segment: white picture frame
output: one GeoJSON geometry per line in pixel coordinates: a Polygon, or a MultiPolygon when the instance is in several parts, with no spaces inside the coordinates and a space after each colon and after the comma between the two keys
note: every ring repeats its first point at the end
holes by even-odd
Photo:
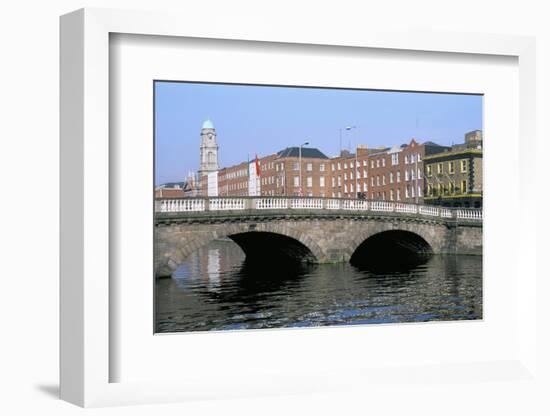
{"type": "MultiPolygon", "coordinates": [[[[368,374],[348,367],[335,370],[322,380],[317,373],[303,374],[281,373],[264,380],[230,386],[194,377],[177,381],[111,382],[110,365],[119,358],[110,347],[110,311],[113,307],[109,277],[114,263],[109,253],[111,218],[109,201],[110,173],[113,167],[109,154],[109,95],[109,36],[114,33],[142,35],[234,40],[309,45],[331,45],[335,47],[375,48],[459,54],[505,55],[518,58],[519,72],[519,141],[520,192],[519,211],[525,214],[534,197],[533,185],[524,174],[530,162],[529,155],[536,146],[535,59],[535,42],[533,38],[516,36],[457,33],[404,32],[367,30],[328,36],[322,31],[281,30],[277,25],[250,26],[236,33],[229,22],[206,27],[191,16],[157,13],[94,9],[83,9],[61,17],[61,357],[61,398],[82,407],[181,401],[202,398],[252,396],[279,392],[296,393],[336,391],[354,384],[359,388],[376,389],[377,382],[394,383],[408,372],[386,367],[369,368],[368,374]],[[353,383],[340,383],[343,376],[353,383]]],[[[432,383],[437,372],[445,380],[452,379],[479,384],[485,378],[473,375],[480,371],[491,375],[490,379],[523,382],[527,380],[537,384],[536,339],[536,261],[534,248],[536,216],[521,215],[518,239],[518,260],[524,275],[517,295],[518,343],[517,354],[496,362],[447,363],[424,365],[420,361],[414,371],[423,383],[432,383]]],[[[335,331],[321,336],[338,336],[335,331]]]]}

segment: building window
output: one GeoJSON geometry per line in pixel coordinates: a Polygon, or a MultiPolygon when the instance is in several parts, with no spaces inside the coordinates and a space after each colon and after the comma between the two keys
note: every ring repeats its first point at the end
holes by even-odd
{"type": "Polygon", "coordinates": [[[427,186],[427,195],[430,196],[432,195],[432,186],[433,185],[429,184],[427,186]]]}
{"type": "Polygon", "coordinates": [[[411,197],[414,198],[415,196],[415,190],[414,186],[412,187],[411,188],[411,197]]]}
{"type": "Polygon", "coordinates": [[[354,168],[354,162],[350,162],[350,168],[354,168]]]}
{"type": "Polygon", "coordinates": [[[384,174],[382,177],[382,184],[385,185],[386,185],[386,177],[384,174]]]}
{"type": "Polygon", "coordinates": [[[344,179],[346,182],[347,178],[347,172],[345,172],[344,175],[344,179]]]}
{"type": "Polygon", "coordinates": [[[325,164],[323,163],[322,162],[319,166],[319,170],[322,172],[326,171],[325,170],[325,164]]]}
{"type": "Polygon", "coordinates": [[[294,176],[294,187],[298,187],[299,185],[299,176],[294,176]]]}
{"type": "Polygon", "coordinates": [[[440,196],[444,195],[444,186],[441,182],[438,186],[438,192],[440,196]]]}
{"type": "Polygon", "coordinates": [[[467,180],[463,180],[461,183],[461,193],[463,194],[467,193],[467,180]]]}
{"type": "Polygon", "coordinates": [[[441,174],[443,169],[442,167],[443,165],[442,163],[438,163],[437,166],[437,174],[441,174]]]}
{"type": "Polygon", "coordinates": [[[376,166],[377,168],[380,167],[380,159],[377,159],[376,162],[376,166]]]}
{"type": "Polygon", "coordinates": [[[394,182],[393,173],[394,172],[390,172],[389,175],[389,182],[392,183],[394,182]]]}
{"type": "Polygon", "coordinates": [[[341,165],[339,161],[337,164],[337,169],[340,170],[341,170],[341,165]]]}
{"type": "Polygon", "coordinates": [[[463,173],[467,172],[467,160],[461,160],[461,172],[463,173]]]}
{"type": "Polygon", "coordinates": [[[404,164],[408,164],[409,162],[409,156],[407,155],[405,155],[404,162],[404,164]]]}
{"type": "Polygon", "coordinates": [[[368,191],[367,183],[365,183],[367,182],[363,183],[363,191],[366,192],[368,191]]]}
{"type": "Polygon", "coordinates": [[[325,192],[321,191],[320,193],[320,197],[324,198],[325,196],[325,192]]]}
{"type": "Polygon", "coordinates": [[[409,181],[409,171],[407,170],[405,170],[405,181],[409,181]]]}
{"type": "Polygon", "coordinates": [[[311,172],[313,169],[313,167],[312,163],[307,163],[306,168],[307,171],[311,172]]]}
{"type": "Polygon", "coordinates": [[[338,176],[338,185],[340,188],[341,184],[341,176],[338,176]]]}
{"type": "Polygon", "coordinates": [[[354,191],[354,186],[352,183],[350,186],[350,191],[353,195],[354,191]]]}
{"type": "Polygon", "coordinates": [[[382,166],[385,167],[386,165],[385,158],[383,158],[382,161],[382,166]]]}
{"type": "Polygon", "coordinates": [[[367,170],[363,170],[363,178],[367,178],[368,177],[367,170]]]}
{"type": "Polygon", "coordinates": [[[449,174],[454,174],[455,172],[455,165],[454,161],[450,161],[449,163],[448,161],[448,170],[449,174]]]}
{"type": "Polygon", "coordinates": [[[344,169],[347,169],[348,165],[347,166],[347,162],[344,162],[344,169]]]}
{"type": "Polygon", "coordinates": [[[418,197],[422,197],[422,190],[420,185],[418,185],[417,189],[417,193],[418,197]]]}
{"type": "Polygon", "coordinates": [[[325,178],[326,177],[322,176],[320,178],[320,187],[325,187],[325,178]]]}
{"type": "Polygon", "coordinates": [[[409,186],[406,186],[405,191],[405,198],[409,198],[409,186]]]}
{"type": "Polygon", "coordinates": [[[335,178],[335,177],[332,177],[332,187],[335,187],[335,181],[336,183],[335,178]]]}
{"type": "Polygon", "coordinates": [[[309,176],[307,178],[307,187],[309,187],[307,188],[312,187],[312,178],[313,177],[309,176]]]}
{"type": "Polygon", "coordinates": [[[353,172],[350,172],[350,180],[353,180],[354,179],[354,175],[353,172]]]}
{"type": "Polygon", "coordinates": [[[400,178],[400,171],[397,171],[396,174],[396,182],[399,183],[401,179],[400,178]]]}
{"type": "Polygon", "coordinates": [[[422,172],[420,168],[418,168],[417,171],[417,177],[418,179],[422,179],[422,172]]]}
{"type": "Polygon", "coordinates": [[[293,169],[294,171],[298,171],[299,169],[299,164],[298,162],[294,162],[293,165],[293,169]]]}
{"type": "Polygon", "coordinates": [[[332,162],[331,167],[332,171],[335,171],[335,164],[333,163],[332,162]]]}
{"type": "MultiPolygon", "coordinates": [[[[399,153],[393,153],[391,156],[391,164],[393,165],[397,165],[399,162],[399,153]]],[[[391,198],[392,200],[394,199],[392,198],[391,198]]]]}
{"type": "Polygon", "coordinates": [[[400,189],[397,189],[396,192],[396,199],[398,202],[401,198],[400,197],[400,189]]]}
{"type": "Polygon", "coordinates": [[[347,193],[348,191],[347,184],[344,184],[344,193],[347,193]]]}
{"type": "Polygon", "coordinates": [[[394,199],[394,190],[392,189],[390,189],[390,200],[393,201],[394,199]]]}
{"type": "Polygon", "coordinates": [[[374,186],[374,177],[371,177],[371,186],[374,186]]]}
{"type": "Polygon", "coordinates": [[[427,176],[430,177],[432,176],[432,165],[428,165],[426,168],[427,172],[427,176]]]}
{"type": "Polygon", "coordinates": [[[367,161],[368,160],[363,160],[363,166],[366,167],[368,166],[367,161]]]}
{"type": "Polygon", "coordinates": [[[379,186],[380,186],[380,177],[378,174],[376,180],[376,185],[379,186]]]}
{"type": "Polygon", "coordinates": [[[447,188],[448,194],[451,194],[455,193],[453,191],[453,184],[450,182],[449,181],[447,188]]]}
{"type": "Polygon", "coordinates": [[[419,152],[417,155],[417,162],[421,162],[422,158],[421,160],[421,155],[419,152]]]}
{"type": "Polygon", "coordinates": [[[416,179],[415,176],[415,171],[413,168],[411,171],[411,180],[415,180],[416,179]]]}
{"type": "Polygon", "coordinates": [[[384,190],[382,194],[382,199],[385,200],[386,200],[386,193],[384,190]]]}
{"type": "Polygon", "coordinates": [[[374,168],[374,160],[371,160],[371,168],[374,168]]]}

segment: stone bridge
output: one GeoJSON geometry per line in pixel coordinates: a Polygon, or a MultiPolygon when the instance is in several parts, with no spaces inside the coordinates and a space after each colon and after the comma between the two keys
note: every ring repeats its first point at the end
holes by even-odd
{"type": "Polygon", "coordinates": [[[457,209],[383,201],[373,201],[346,199],[250,197],[245,198],[200,198],[164,199],[155,201],[155,273],[157,277],[170,276],[189,254],[214,240],[227,237],[237,243],[246,255],[247,260],[268,263],[292,260],[315,263],[348,262],[359,264],[374,256],[386,262],[399,262],[401,258],[413,253],[473,254],[482,255],[482,214],[480,210],[457,209]]]}

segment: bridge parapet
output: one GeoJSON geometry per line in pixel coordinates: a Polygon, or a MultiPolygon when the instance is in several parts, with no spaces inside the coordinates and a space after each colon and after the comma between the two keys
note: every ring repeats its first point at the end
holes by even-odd
{"type": "Polygon", "coordinates": [[[441,207],[429,205],[406,203],[391,201],[376,201],[357,199],[327,198],[295,197],[204,197],[200,198],[164,198],[155,200],[155,213],[184,213],[229,211],[280,210],[298,211],[303,210],[328,212],[338,210],[360,213],[364,212],[383,213],[398,213],[418,215],[420,217],[426,217],[463,220],[477,222],[481,222],[483,218],[483,211],[479,209],[455,208],[441,207]]]}

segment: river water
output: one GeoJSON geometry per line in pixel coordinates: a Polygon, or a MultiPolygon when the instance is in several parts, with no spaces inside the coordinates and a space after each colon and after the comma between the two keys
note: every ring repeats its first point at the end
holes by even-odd
{"type": "Polygon", "coordinates": [[[398,270],[361,270],[349,264],[276,266],[272,265],[248,265],[240,248],[232,241],[214,241],[191,255],[178,269],[173,278],[156,280],[156,332],[201,331],[364,324],[482,319],[482,256],[460,256],[436,255],[421,264],[398,270]]]}

